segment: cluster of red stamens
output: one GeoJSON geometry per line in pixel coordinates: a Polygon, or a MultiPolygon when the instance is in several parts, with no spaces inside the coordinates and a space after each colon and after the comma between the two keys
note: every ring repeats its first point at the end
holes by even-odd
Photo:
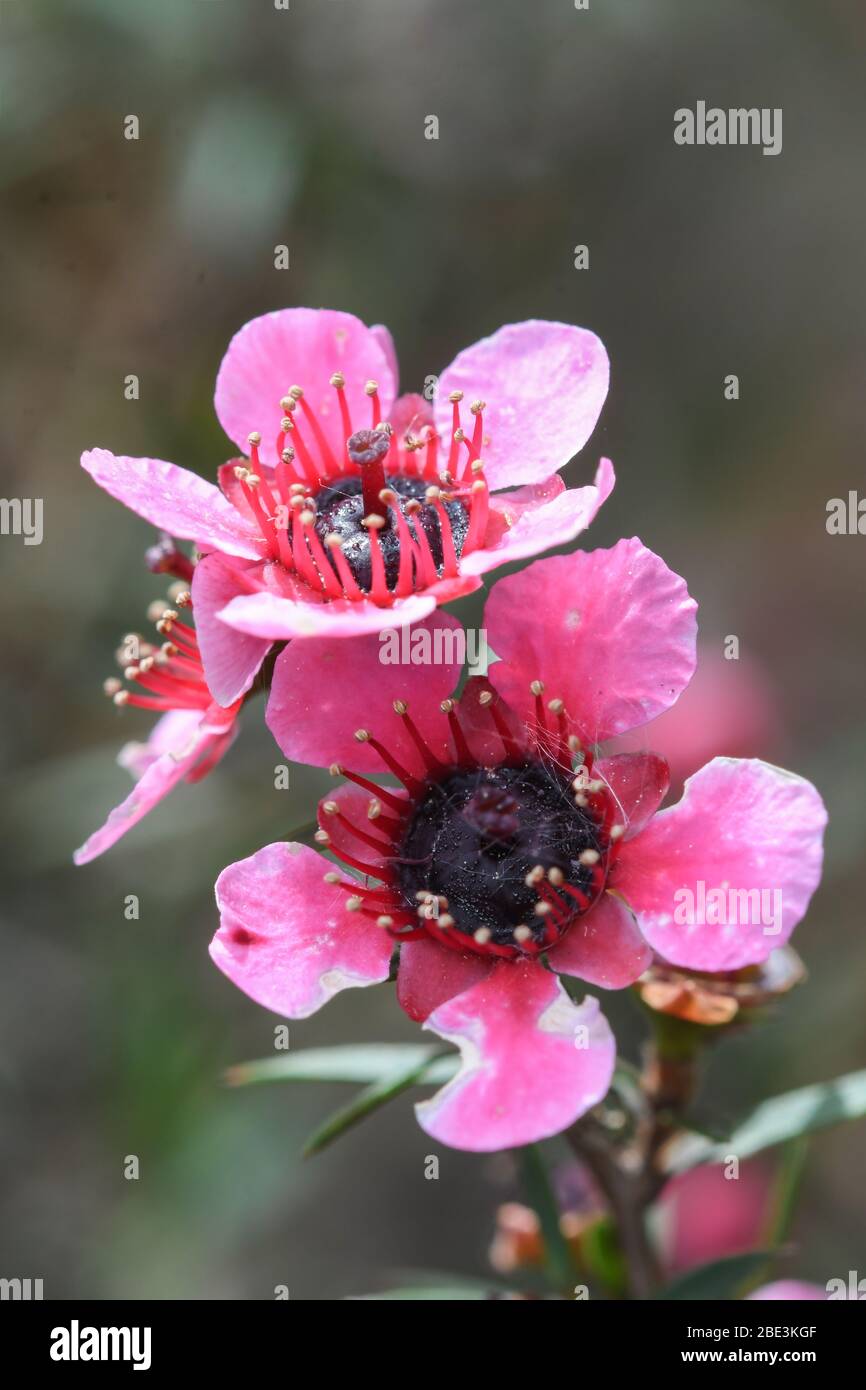
{"type": "Polygon", "coordinates": [[[276,441],[277,464],[271,470],[259,460],[260,432],[249,434],[250,463],[235,466],[235,476],[267,547],[268,556],[301,579],[322,600],[372,601],[383,606],[458,573],[460,557],[484,545],[488,519],[488,491],[482,459],[484,401],[469,406],[475,422],[469,434],[462,429],[460,411],[462,392],[452,392],[453,420],[447,460],[442,464],[438,434],[429,424],[396,440],[391,424],[382,420],[377,382],[368,381],[365,390],[371,402],[370,428],[356,430],[351,419],[343,374],[337,371],[330,380],[337,397],[345,444],[341,454],[335,453],[301,387],[293,386],[279,404],[283,413],[276,441]],[[345,537],[317,526],[321,494],[358,479],[363,503],[358,519],[370,553],[361,578],[345,552],[345,537]],[[393,530],[400,557],[391,577],[387,572],[381,533],[393,530]],[[466,518],[457,535],[451,503],[458,503],[466,518]],[[435,515],[436,555],[430,547],[430,523],[435,515]],[[403,493],[402,484],[414,484],[403,493]]]}
{"type": "Polygon", "coordinates": [[[316,840],[365,882],[329,870],[325,880],[346,892],[346,908],[374,918],[397,942],[430,936],[448,948],[507,958],[535,956],[555,945],[566,930],[601,894],[625,829],[621,808],[604,780],[592,776],[593,755],[571,731],[562,700],[544,700],[542,682],[534,682],[535,708],[534,726],[515,734],[505,705],[485,680],[476,677],[476,698],[501,746],[501,762],[483,768],[472,754],[461,714],[467,707],[449,699],[442,703],[454,756],[437,756],[424,739],[402,700],[393,705],[418,753],[423,771],[410,773],[387,747],[364,728],[356,731],[356,739],[373,747],[387,770],[399,780],[408,796],[335,764],[330,770],[370,793],[366,825],[358,824],[335,799],[322,802],[316,840]],[[418,843],[431,843],[457,826],[460,833],[448,843],[469,848],[446,860],[446,880],[458,888],[460,906],[443,891],[441,859],[417,854],[418,843]],[[497,856],[513,871],[520,865],[520,879],[500,885],[497,856]],[[532,863],[531,847],[546,844],[546,862],[532,863]],[[521,801],[532,825],[520,832],[521,801]],[[539,787],[547,798],[533,823],[539,787]],[[375,850],[377,864],[366,862],[364,848],[375,850]],[[458,782],[467,794],[459,802],[453,791],[458,782]],[[419,817],[426,820],[419,837],[419,817]]]}
{"type": "Polygon", "coordinates": [[[104,681],[104,690],[117,706],[132,706],[162,713],[174,710],[206,710],[214,701],[206,683],[194,628],[180,619],[178,609],[192,609],[190,590],[181,582],[169,590],[169,602],[158,600],[148,608],[148,617],[164,640],[160,643],[149,642],[137,633],[129,633],[122,640],[116,656],[126,681],[138,686],[138,690],[126,688],[116,676],[104,681]]]}

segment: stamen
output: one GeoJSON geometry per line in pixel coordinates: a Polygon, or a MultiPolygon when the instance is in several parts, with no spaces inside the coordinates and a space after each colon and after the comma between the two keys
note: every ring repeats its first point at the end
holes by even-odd
{"type": "Polygon", "coordinates": [[[400,813],[405,813],[407,806],[406,800],[387,788],[353,771],[334,765],[337,769],[332,775],[345,777],[363,789],[368,791],[400,813]]]}
{"type": "Polygon", "coordinates": [[[321,591],[322,582],[311,555],[307,542],[307,534],[303,514],[306,510],[304,497],[296,496],[292,501],[292,548],[295,563],[298,573],[313,590],[321,591]]]}
{"type": "Polygon", "coordinates": [[[296,401],[290,396],[282,398],[280,404],[286,413],[286,417],[292,421],[292,432],[296,454],[300,459],[302,470],[311,488],[316,492],[320,487],[322,479],[305,441],[293,416],[296,409],[296,401]]]}
{"type": "Polygon", "coordinates": [[[489,512],[489,491],[486,481],[482,478],[478,478],[471,484],[469,504],[470,523],[463,549],[464,555],[480,548],[483,544],[486,534],[489,512]]]}
{"type": "Polygon", "coordinates": [[[343,552],[341,539],[337,534],[332,533],[325,537],[325,544],[336,566],[344,592],[347,598],[354,601],[363,600],[366,596],[356,582],[343,552]]]}
{"type": "MultiPolygon", "coordinates": [[[[433,503],[439,521],[443,558],[443,577],[456,577],[458,573],[458,564],[453,541],[452,526],[446,510],[438,494],[433,503]]],[[[428,492],[428,499],[431,488],[428,492]]]]}
{"type": "Polygon", "coordinates": [[[399,552],[399,568],[394,592],[396,597],[405,597],[412,593],[414,541],[394,490],[387,488],[380,493],[380,499],[390,510],[398,534],[399,552]]]}
{"type": "Polygon", "coordinates": [[[459,719],[456,708],[456,702],[450,698],[441,702],[440,708],[447,716],[458,762],[463,764],[472,762],[472,755],[459,719]]]}
{"type": "Polygon", "coordinates": [[[342,424],[343,439],[348,440],[353,432],[349,408],[345,393],[345,375],[337,370],[330,378],[330,385],[336,389],[342,424]]]}
{"type": "Polygon", "coordinates": [[[426,436],[426,452],[425,471],[427,475],[433,477],[437,476],[437,464],[439,441],[438,436],[435,430],[432,426],[428,426],[426,436]]]}
{"type": "Polygon", "coordinates": [[[500,703],[492,689],[486,688],[480,692],[478,699],[482,708],[486,709],[491,718],[502,743],[507,759],[517,758],[520,750],[504,716],[500,703]]]}
{"type": "Polygon", "coordinates": [[[378,852],[386,854],[390,851],[391,847],[390,843],[382,840],[359,827],[350,820],[340,808],[338,804],[333,802],[328,802],[323,805],[322,809],[325,814],[332,816],[343,825],[350,834],[378,852]]]}
{"type": "Polygon", "coordinates": [[[393,702],[394,710],[402,719],[429,773],[440,771],[443,766],[429,748],[408,713],[408,707],[404,701],[398,699],[393,702]]]}
{"type": "Polygon", "coordinates": [[[421,791],[423,784],[420,780],[407,771],[387,749],[365,729],[359,729],[354,732],[355,739],[360,742],[368,742],[386,766],[403,784],[413,797],[421,791]]]}
{"type": "Polygon", "coordinates": [[[304,396],[300,387],[291,387],[290,394],[299,402],[302,413],[314,436],[322,464],[321,476],[325,478],[335,475],[340,471],[339,466],[324,432],[319,422],[304,396]]]}
{"type": "Polygon", "coordinates": [[[389,601],[390,595],[387,584],[385,565],[378,533],[387,523],[381,515],[371,514],[364,517],[361,524],[368,531],[371,565],[371,579],[369,596],[373,601],[381,604],[389,601]]]}
{"type": "Polygon", "coordinates": [[[448,398],[453,407],[451,437],[447,469],[453,473],[456,467],[460,440],[457,436],[462,435],[459,405],[463,398],[463,391],[455,390],[450,393],[448,398]]]}
{"type": "Polygon", "coordinates": [[[343,598],[343,589],[330,563],[314,526],[315,514],[305,509],[301,514],[301,520],[304,527],[304,535],[321,582],[328,597],[334,599],[343,598]]]}
{"type": "Polygon", "coordinates": [[[438,579],[437,571],[428,540],[419,514],[421,510],[421,502],[411,501],[406,505],[406,514],[412,517],[413,533],[416,543],[416,557],[418,561],[421,574],[421,582],[424,587],[436,583],[438,579]]]}
{"type": "Polygon", "coordinates": [[[372,413],[372,427],[374,428],[381,422],[381,403],[378,394],[378,383],[373,380],[368,380],[365,385],[365,393],[371,399],[372,413]]]}

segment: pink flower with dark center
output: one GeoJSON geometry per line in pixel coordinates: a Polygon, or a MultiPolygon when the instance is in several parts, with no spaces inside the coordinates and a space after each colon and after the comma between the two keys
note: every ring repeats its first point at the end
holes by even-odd
{"type": "Polygon", "coordinates": [[[193,581],[201,649],[211,691],[228,706],[248,690],[271,642],[311,636],[352,636],[418,621],[440,604],[477,589],[486,570],[572,540],[589,524],[614,485],[613,466],[603,458],[592,485],[567,491],[558,472],[589,438],[606,397],[609,369],[604,347],[592,333],[569,325],[539,321],[510,325],[462,352],[440,377],[434,408],[417,394],[396,398],[396,356],[387,330],[338,311],[297,308],[274,312],[249,322],[232,340],[217,377],[216,411],[228,435],[250,455],[220,468],[220,489],[166,461],[116,456],[101,448],[85,452],[81,463],[101,486],[147,520],[207,552],[193,581]]]}
{"type": "MultiPolygon", "coordinates": [[[[563,1130],[606,1092],[614,1060],[614,1041],[594,998],[575,1006],[557,978],[563,973],[606,988],[627,987],[643,973],[656,951],[693,968],[723,970],[764,958],[803,915],[820,873],[824,805],[810,783],[757,761],[715,760],[689,781],[681,803],[657,814],[669,784],[665,761],[651,753],[600,756],[595,745],[649,721],[675,701],[695,669],[696,607],[681,580],[635,538],[611,549],[543,560],[493,586],[483,622],[499,661],[453,698],[460,663],[385,666],[373,636],[340,643],[324,638],[289,645],[277,659],[266,718],[284,753],[348,779],[320,805],[318,843],[340,863],[339,870],[304,845],[273,844],[223,871],[216,887],[222,922],[210,950],[219,967],[258,1003],[290,1017],[306,1017],[340,989],[385,980],[395,942],[400,948],[397,995],[406,1013],[462,1050],[458,1077],[417,1110],[422,1128],[444,1143],[481,1151],[522,1144],[563,1130]],[[778,935],[764,936],[761,926],[676,925],[675,892],[699,876],[713,885],[781,885],[783,912],[778,935]],[[372,780],[384,771],[398,780],[396,788],[372,780]]],[[[439,613],[420,623],[442,653],[454,621],[439,613]]]]}
{"type": "Polygon", "coordinates": [[[127,686],[115,676],[104,682],[105,692],[119,708],[134,707],[157,712],[160,716],[145,743],[127,743],[117,759],[137,780],[133,790],[109,815],[105,823],[75,852],[74,859],[78,866],[90,862],[110,848],[164,798],[181,781],[196,782],[209,773],[229,748],[237,732],[236,719],[244,700],[240,698],[227,708],[216,703],[206,682],[194,627],[181,620],[178,610],[192,607],[190,591],[180,584],[171,591],[172,605],[157,601],[150,612],[162,642],[152,644],[133,633],[125,637],[117,654],[127,686]]]}

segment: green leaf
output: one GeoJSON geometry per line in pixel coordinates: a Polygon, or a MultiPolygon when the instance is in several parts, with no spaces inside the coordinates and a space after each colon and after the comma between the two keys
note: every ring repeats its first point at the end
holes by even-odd
{"type": "Polygon", "coordinates": [[[544,1249],[546,1275],[551,1286],[560,1293],[571,1289],[574,1282],[575,1267],[569,1247],[561,1231],[559,1221],[559,1210],[549,1177],[543,1154],[538,1145],[528,1145],[516,1151],[521,1165],[521,1174],[528,1204],[538,1215],[541,1226],[544,1249]]]}
{"type": "Polygon", "coordinates": [[[308,1157],[323,1150],[334,1140],[368,1115],[411,1086],[422,1080],[439,1054],[434,1053],[419,1061],[414,1061],[366,1087],[347,1104],[336,1111],[315,1131],[304,1146],[303,1156],[308,1157]]]}
{"type": "Polygon", "coordinates": [[[415,1068],[424,1068],[424,1083],[441,1085],[455,1075],[459,1066],[459,1057],[455,1054],[441,1055],[437,1046],[417,1044],[367,1044],[353,1046],[309,1049],[287,1053],[236,1065],[225,1073],[225,1083],[234,1086],[290,1081],[305,1082],[336,1082],[374,1085],[387,1082],[415,1068]]]}
{"type": "Polygon", "coordinates": [[[830,1081],[801,1088],[771,1099],[759,1105],[724,1141],[714,1142],[695,1134],[687,1135],[672,1148],[667,1170],[681,1173],[699,1164],[721,1162],[732,1153],[743,1159],[776,1145],[824,1129],[841,1122],[866,1116],[866,1069],[830,1081]]]}
{"type": "Polygon", "coordinates": [[[613,1296],[624,1297],[628,1286],[628,1269],[622,1251],[616,1224],[609,1215],[603,1215],[583,1232],[580,1242],[580,1254],[591,1276],[599,1281],[613,1296]]]}
{"type": "Polygon", "coordinates": [[[689,1271],[660,1291],[655,1297],[661,1300],[715,1300],[736,1298],[742,1287],[772,1256],[772,1251],[755,1251],[723,1258],[689,1271]]]}
{"type": "Polygon", "coordinates": [[[774,1181],[767,1235],[767,1243],[778,1249],[784,1242],[792,1221],[809,1149],[809,1138],[802,1135],[788,1142],[783,1146],[774,1181]]]}

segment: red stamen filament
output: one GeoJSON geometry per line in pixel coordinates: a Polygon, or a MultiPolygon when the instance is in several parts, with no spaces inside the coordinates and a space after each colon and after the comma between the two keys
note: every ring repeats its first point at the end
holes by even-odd
{"type": "Polygon", "coordinates": [[[378,534],[380,518],[376,516],[368,516],[365,521],[370,545],[371,567],[371,581],[369,593],[370,598],[379,603],[387,602],[391,598],[387,585],[385,566],[378,534]]]}
{"type": "Polygon", "coordinates": [[[390,790],[357,773],[340,768],[339,773],[363,789],[368,791],[382,801],[401,813],[405,813],[407,806],[406,801],[390,790]]]}
{"type": "Polygon", "coordinates": [[[401,701],[395,701],[395,710],[401,718],[421,757],[428,772],[432,773],[440,771],[443,766],[429,748],[408,713],[405,703],[401,701]]]}
{"type": "Polygon", "coordinates": [[[462,554],[467,554],[482,547],[486,534],[489,510],[489,491],[485,480],[479,477],[471,484],[469,501],[470,523],[462,554]]]}

